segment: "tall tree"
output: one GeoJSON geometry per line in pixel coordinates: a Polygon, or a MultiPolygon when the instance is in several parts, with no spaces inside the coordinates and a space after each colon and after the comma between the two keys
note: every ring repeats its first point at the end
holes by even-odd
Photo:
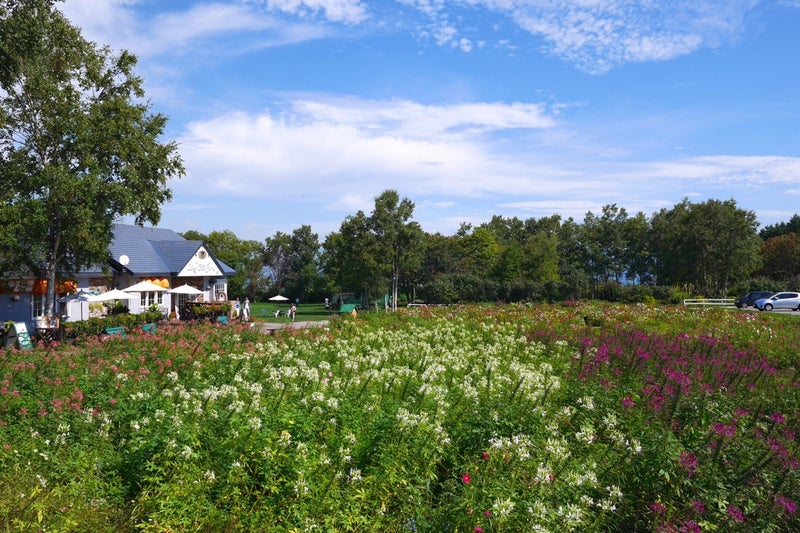
{"type": "Polygon", "coordinates": [[[106,47],[98,47],[84,39],[56,8],[54,0],[21,0],[0,2],[0,189],[3,195],[0,210],[0,255],[4,272],[25,270],[48,281],[44,308],[46,316],[54,315],[56,276],[72,273],[90,265],[106,264],[113,223],[119,216],[133,216],[136,224],[159,222],[161,205],[172,198],[166,181],[184,173],[175,142],[160,142],[168,119],[158,113],[153,113],[142,88],[142,80],[134,72],[137,59],[125,50],[115,55],[106,47]]]}
{"type": "Polygon", "coordinates": [[[386,288],[384,277],[378,261],[380,254],[377,240],[372,228],[370,218],[360,209],[356,214],[346,217],[342,223],[338,232],[332,232],[327,236],[324,244],[323,265],[326,273],[343,291],[360,291],[368,297],[375,295],[386,288]]]}
{"type": "Polygon", "coordinates": [[[658,280],[660,284],[689,283],[706,295],[725,295],[729,286],[734,282],[750,275],[760,267],[759,251],[761,246],[761,240],[757,233],[758,222],[753,212],[738,208],[734,200],[723,201],[715,200],[694,204],[685,199],[670,210],[662,210],[653,216],[651,223],[653,238],[653,249],[658,280]]]}
{"type": "Polygon", "coordinates": [[[273,285],[278,295],[281,294],[284,285],[291,269],[291,236],[278,230],[273,237],[269,237],[265,240],[264,249],[263,262],[271,272],[273,280],[273,285]]]}
{"type": "Polygon", "coordinates": [[[796,233],[800,234],[800,215],[794,214],[788,222],[782,222],[765,226],[759,233],[760,237],[764,240],[774,237],[791,233],[796,233]]]}
{"type": "Polygon", "coordinates": [[[371,218],[372,229],[376,239],[381,259],[378,263],[386,266],[390,277],[392,311],[397,309],[398,288],[402,275],[417,266],[421,261],[422,230],[418,224],[409,220],[413,217],[414,203],[405,197],[401,200],[397,192],[393,190],[386,190],[375,198],[375,205],[371,218]]]}
{"type": "Polygon", "coordinates": [[[317,296],[317,293],[322,285],[322,280],[320,274],[320,246],[318,234],[313,233],[309,225],[304,225],[294,230],[289,240],[289,271],[287,275],[287,289],[291,294],[304,300],[317,296]]]}
{"type": "Polygon", "coordinates": [[[762,272],[767,276],[775,280],[784,281],[788,281],[796,276],[800,275],[800,234],[792,232],[780,235],[765,240],[761,248],[761,256],[763,260],[762,272]]]}

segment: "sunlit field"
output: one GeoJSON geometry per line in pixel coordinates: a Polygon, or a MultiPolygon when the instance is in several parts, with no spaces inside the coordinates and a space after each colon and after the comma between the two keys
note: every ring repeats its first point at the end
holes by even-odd
{"type": "Polygon", "coordinates": [[[162,325],[154,334],[85,338],[71,345],[0,351],[0,529],[14,531],[262,531],[388,532],[651,531],[800,531],[800,445],[799,317],[732,310],[651,306],[566,305],[419,308],[388,314],[335,317],[326,328],[291,329],[264,336],[247,325],[162,325]]]}

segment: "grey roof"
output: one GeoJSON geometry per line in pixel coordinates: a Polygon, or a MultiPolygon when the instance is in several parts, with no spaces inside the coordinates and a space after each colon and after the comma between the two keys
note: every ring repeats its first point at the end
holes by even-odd
{"type": "MultiPolygon", "coordinates": [[[[185,239],[177,233],[169,229],[120,224],[114,224],[114,237],[109,248],[112,266],[118,267],[121,256],[126,255],[129,259],[129,263],[125,267],[127,271],[138,276],[175,275],[179,273],[200,247],[204,246],[203,241],[185,239]]],[[[230,276],[235,274],[235,270],[215,258],[214,259],[224,276],[230,276]]],[[[213,259],[213,251],[209,250],[213,259]]]]}

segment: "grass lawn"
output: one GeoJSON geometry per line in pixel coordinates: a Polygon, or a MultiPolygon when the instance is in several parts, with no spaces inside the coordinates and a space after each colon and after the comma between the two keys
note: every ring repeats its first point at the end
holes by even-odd
{"type": "MultiPolygon", "coordinates": [[[[291,305],[291,302],[259,302],[257,303],[251,303],[251,319],[257,321],[280,323],[289,321],[287,313],[291,305]],[[281,310],[280,316],[276,318],[274,314],[276,310],[281,310]]],[[[322,303],[308,303],[297,306],[295,321],[311,321],[326,320],[339,314],[334,310],[326,311],[322,303]]]]}

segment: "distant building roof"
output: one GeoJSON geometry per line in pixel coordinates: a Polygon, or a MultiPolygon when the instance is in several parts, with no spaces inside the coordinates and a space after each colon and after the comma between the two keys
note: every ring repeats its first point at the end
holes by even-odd
{"type": "MultiPolygon", "coordinates": [[[[114,224],[113,229],[114,236],[109,249],[111,264],[117,268],[124,266],[127,271],[136,276],[178,275],[192,257],[205,245],[203,241],[185,239],[177,233],[170,229],[121,224],[114,224]],[[128,259],[127,264],[121,265],[120,260],[125,255],[128,259]]],[[[225,277],[235,275],[235,270],[213,257],[213,251],[208,252],[225,277]]]]}

